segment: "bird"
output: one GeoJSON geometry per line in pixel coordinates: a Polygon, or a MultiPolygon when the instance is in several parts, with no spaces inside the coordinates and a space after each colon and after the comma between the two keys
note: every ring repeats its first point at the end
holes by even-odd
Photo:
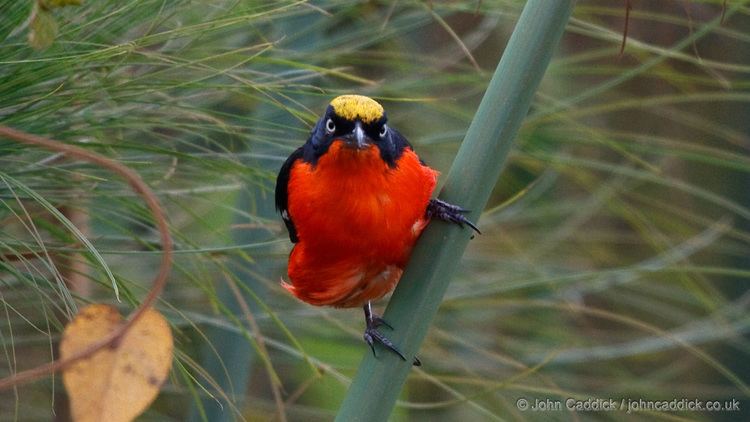
{"type": "MultiPolygon", "coordinates": [[[[362,307],[365,315],[364,339],[375,355],[375,343],[379,343],[406,361],[405,355],[377,328],[384,326],[393,330],[392,326],[372,311],[371,303],[383,297],[393,290],[400,279],[416,241],[429,222],[436,219],[467,226],[479,233],[479,228],[465,217],[466,209],[432,197],[440,173],[421,160],[410,143],[394,128],[389,125],[386,113],[381,104],[366,96],[350,94],[335,97],[318,120],[305,143],[293,152],[280,168],[275,187],[275,205],[285,224],[290,240],[294,245],[289,255],[287,271],[289,282],[281,281],[282,287],[298,299],[311,305],[343,308],[362,307]]],[[[413,365],[422,364],[415,356],[413,365]]]]}

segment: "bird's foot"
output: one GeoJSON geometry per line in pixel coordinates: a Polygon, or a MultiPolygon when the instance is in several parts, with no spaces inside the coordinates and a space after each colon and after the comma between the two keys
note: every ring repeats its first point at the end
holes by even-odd
{"type": "Polygon", "coordinates": [[[445,221],[454,223],[462,227],[466,224],[479,234],[481,234],[481,232],[476,225],[466,218],[463,214],[470,211],[458,206],[446,202],[439,199],[431,199],[428,204],[426,212],[427,217],[431,219],[436,218],[445,221]]]}
{"type": "MultiPolygon", "coordinates": [[[[371,348],[373,355],[377,357],[375,350],[375,342],[379,343],[399,356],[402,360],[406,361],[407,359],[399,349],[395,346],[391,340],[377,330],[378,327],[383,326],[393,329],[392,326],[380,317],[372,313],[369,301],[364,307],[365,312],[366,326],[363,336],[364,340],[371,348]]],[[[413,366],[421,366],[421,362],[416,356],[413,361],[413,366]]]]}

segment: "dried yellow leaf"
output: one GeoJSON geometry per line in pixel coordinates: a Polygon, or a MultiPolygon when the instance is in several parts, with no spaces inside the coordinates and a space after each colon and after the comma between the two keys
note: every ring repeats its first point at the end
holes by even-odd
{"type": "Polygon", "coordinates": [[[47,7],[63,7],[71,5],[77,6],[82,4],[82,0],[43,0],[42,3],[47,7]]]}
{"type": "MultiPolygon", "coordinates": [[[[73,419],[77,422],[99,421],[116,422],[131,421],[145,410],[156,397],[169,372],[172,363],[173,341],[168,323],[160,313],[152,309],[147,311],[113,346],[104,348],[88,358],[76,362],[63,371],[63,381],[69,397],[73,419]]],[[[123,320],[117,309],[109,305],[95,304],[84,307],[65,328],[60,346],[60,355],[64,359],[86,349],[92,344],[102,339],[122,324],[123,320]]]]}
{"type": "Polygon", "coordinates": [[[28,37],[28,41],[32,48],[39,50],[49,47],[56,38],[58,29],[57,23],[54,16],[49,11],[42,8],[36,8],[30,23],[30,29],[28,37]]]}

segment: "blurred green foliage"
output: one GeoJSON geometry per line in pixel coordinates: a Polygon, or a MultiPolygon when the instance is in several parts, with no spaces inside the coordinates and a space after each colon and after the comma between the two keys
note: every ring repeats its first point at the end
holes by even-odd
{"type": "MultiPolygon", "coordinates": [[[[728,1],[722,23],[723,1],[632,2],[627,47],[619,54],[624,17],[623,1],[581,0],[536,97],[505,172],[479,222],[484,234],[472,241],[419,356],[426,365],[412,372],[392,419],[398,420],[630,418],[627,414],[524,413],[516,408],[516,400],[587,398],[742,400],[744,413],[641,413],[638,418],[747,419],[748,403],[748,289],[750,101],[750,9],[745,1],[728,1]]],[[[294,301],[277,284],[284,270],[256,272],[263,262],[283,262],[290,247],[279,218],[257,210],[271,201],[275,169],[303,139],[331,96],[353,91],[381,99],[393,126],[406,135],[426,162],[446,172],[521,9],[522,1],[381,2],[101,1],[53,10],[58,29],[54,42],[42,51],[28,45],[33,1],[0,0],[0,124],[90,148],[133,167],[155,190],[168,210],[178,251],[175,270],[159,307],[173,323],[178,351],[170,382],[144,420],[184,419],[198,398],[217,397],[231,417],[253,420],[284,416],[290,420],[330,420],[363,353],[361,311],[316,308],[294,301]],[[216,377],[205,372],[207,331],[217,327],[242,337],[253,359],[246,393],[216,391],[216,377]],[[235,285],[248,306],[232,308],[218,292],[235,285]]],[[[50,360],[62,326],[81,304],[94,301],[112,302],[128,311],[146,291],[159,257],[158,239],[145,206],[125,185],[104,170],[0,139],[0,335],[2,376],[50,360]],[[115,276],[123,300],[119,304],[93,248],[84,248],[52,212],[76,221],[115,276]],[[83,278],[89,287],[71,289],[71,278],[83,278]]],[[[65,410],[59,377],[0,392],[0,419],[45,420],[65,410]]],[[[214,354],[218,366],[231,373],[237,361],[214,354]]]]}

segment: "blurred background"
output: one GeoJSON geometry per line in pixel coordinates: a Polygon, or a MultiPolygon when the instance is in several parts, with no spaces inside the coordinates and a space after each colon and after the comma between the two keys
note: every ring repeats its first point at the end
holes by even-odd
{"type": "MultiPolygon", "coordinates": [[[[471,242],[419,355],[424,365],[411,371],[392,420],[612,420],[631,419],[748,420],[750,416],[749,265],[750,237],[750,4],[739,0],[630,1],[580,0],[498,183],[479,223],[483,233],[471,242]],[[520,411],[515,404],[520,400],[596,399],[741,401],[740,412],[540,412],[520,411]],[[626,44],[621,54],[627,4],[631,4],[626,44]]],[[[291,245],[273,205],[274,178],[285,157],[301,144],[330,99],[346,92],[376,97],[387,109],[391,125],[407,136],[427,163],[446,174],[523,6],[523,1],[197,1],[177,0],[91,1],[60,8],[32,1],[0,0],[0,124],[94,150],[133,168],[153,187],[168,212],[177,251],[173,273],[158,306],[173,326],[176,348],[173,370],[157,401],[139,420],[332,420],[364,352],[362,311],[319,308],[300,303],[279,287],[291,245]]],[[[160,257],[158,235],[143,201],[110,171],[0,138],[0,376],[51,361],[64,324],[87,302],[106,302],[128,313],[148,291],[160,257]],[[91,242],[86,246],[68,222],[91,242]]],[[[0,420],[67,420],[66,397],[58,376],[0,392],[0,420]]]]}

